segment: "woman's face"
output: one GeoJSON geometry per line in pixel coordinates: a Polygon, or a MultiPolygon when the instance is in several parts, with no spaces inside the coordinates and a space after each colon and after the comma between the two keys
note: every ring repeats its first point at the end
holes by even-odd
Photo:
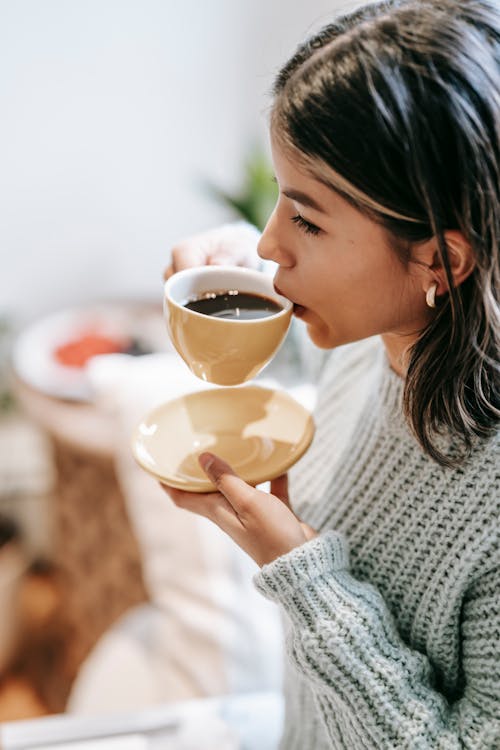
{"type": "Polygon", "coordinates": [[[354,208],[335,192],[311,176],[297,168],[277,144],[273,142],[273,160],[280,193],[278,201],[261,238],[258,251],[262,258],[275,261],[279,266],[274,280],[277,290],[294,302],[294,313],[306,323],[310,337],[320,348],[331,348],[378,334],[392,334],[409,339],[416,338],[429,319],[429,310],[425,303],[425,284],[420,266],[410,262],[406,268],[389,244],[385,230],[354,208]]]}

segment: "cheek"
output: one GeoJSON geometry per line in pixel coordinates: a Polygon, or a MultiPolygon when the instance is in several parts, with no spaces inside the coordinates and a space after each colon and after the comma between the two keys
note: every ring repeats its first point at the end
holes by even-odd
{"type": "Polygon", "coordinates": [[[394,318],[410,319],[422,311],[421,303],[425,303],[425,296],[421,294],[421,287],[417,278],[413,276],[409,270],[401,264],[397,264],[392,270],[384,287],[385,297],[384,304],[385,310],[392,311],[394,318]]]}
{"type": "Polygon", "coordinates": [[[396,258],[391,254],[380,252],[379,257],[368,254],[367,264],[359,264],[354,271],[349,285],[350,299],[360,311],[369,316],[386,315],[392,316],[402,303],[406,303],[410,287],[408,273],[396,258]]]}
{"type": "Polygon", "coordinates": [[[311,306],[305,320],[310,338],[319,348],[330,348],[374,335],[394,330],[401,330],[419,327],[419,316],[421,311],[420,296],[416,292],[414,280],[410,278],[402,266],[388,263],[382,269],[380,264],[372,264],[364,268],[358,267],[332,269],[328,278],[325,272],[309,299],[311,306]]]}

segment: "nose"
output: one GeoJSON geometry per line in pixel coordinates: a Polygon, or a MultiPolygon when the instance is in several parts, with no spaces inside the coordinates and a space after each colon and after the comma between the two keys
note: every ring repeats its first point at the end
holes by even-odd
{"type": "Polygon", "coordinates": [[[282,246],[279,240],[279,234],[277,230],[276,208],[271,215],[264,229],[257,247],[258,255],[263,259],[273,261],[281,266],[288,266],[292,265],[291,259],[289,255],[282,246]]]}

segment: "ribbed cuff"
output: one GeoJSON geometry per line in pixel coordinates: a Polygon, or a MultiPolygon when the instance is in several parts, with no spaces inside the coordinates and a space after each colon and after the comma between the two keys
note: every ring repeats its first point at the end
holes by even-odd
{"type": "Polygon", "coordinates": [[[284,603],[289,602],[291,596],[299,589],[305,587],[316,579],[329,576],[334,573],[348,568],[349,564],[348,546],[344,536],[334,531],[327,531],[266,565],[253,578],[257,590],[270,600],[284,603]]]}

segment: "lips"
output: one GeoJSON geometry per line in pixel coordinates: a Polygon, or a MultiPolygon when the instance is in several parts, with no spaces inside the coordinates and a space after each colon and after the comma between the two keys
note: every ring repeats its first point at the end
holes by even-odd
{"type": "Polygon", "coordinates": [[[293,314],[299,318],[303,316],[306,312],[306,308],[293,301],[290,297],[286,294],[275,284],[273,284],[276,293],[290,300],[293,304],[293,314]]]}
{"type": "Polygon", "coordinates": [[[298,318],[300,318],[305,314],[306,310],[306,308],[302,306],[295,303],[294,303],[293,307],[293,311],[294,315],[298,318]]]}

